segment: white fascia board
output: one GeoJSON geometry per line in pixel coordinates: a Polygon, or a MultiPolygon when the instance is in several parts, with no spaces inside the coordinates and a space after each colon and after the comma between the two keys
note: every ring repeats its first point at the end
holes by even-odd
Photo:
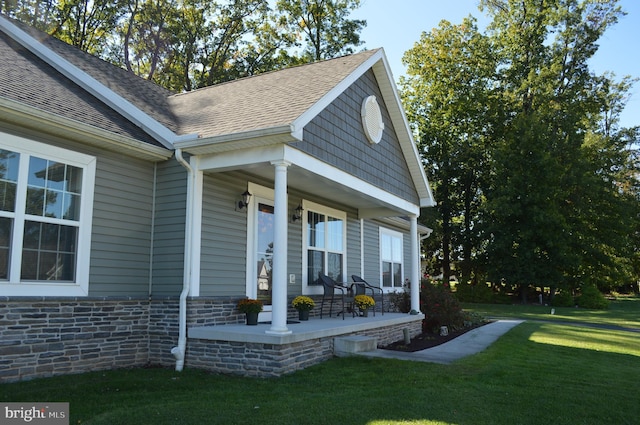
{"type": "Polygon", "coordinates": [[[420,207],[404,199],[390,193],[382,189],[317,159],[299,150],[284,145],[284,160],[289,162],[341,185],[348,187],[352,190],[360,192],[403,211],[407,214],[419,215],[420,211],[420,207]]]}
{"type": "Polygon", "coordinates": [[[204,171],[209,170],[219,172],[241,168],[257,164],[280,160],[284,159],[284,149],[285,145],[281,144],[274,144],[274,145],[229,151],[223,153],[199,156],[198,169],[204,171]]]}
{"type": "Polygon", "coordinates": [[[395,84],[389,64],[383,49],[381,48],[347,77],[326,94],[315,104],[293,122],[292,127],[296,129],[301,129],[327,107],[342,93],[359,79],[367,70],[372,69],[380,86],[384,102],[388,109],[395,129],[400,132],[399,137],[407,163],[420,199],[420,207],[430,207],[435,205],[434,198],[415,143],[395,84]]]}
{"type": "MultiPolygon", "coordinates": [[[[419,215],[421,207],[390,193],[339,169],[334,167],[299,150],[284,144],[277,144],[263,147],[201,156],[198,165],[199,170],[226,171],[250,166],[256,164],[283,160],[312,173],[333,181],[354,191],[363,193],[368,197],[376,199],[398,211],[397,215],[410,214],[419,215]]],[[[378,209],[368,209],[358,212],[364,217],[374,217],[389,216],[390,209],[382,206],[378,209]]]]}
{"type": "Polygon", "coordinates": [[[173,151],[162,147],[156,146],[83,123],[47,112],[0,96],[0,110],[2,118],[20,125],[50,134],[76,137],[85,143],[105,148],[104,140],[112,144],[128,150],[133,156],[154,161],[166,160],[172,156],[173,151]]]}
{"type": "MultiPolygon", "coordinates": [[[[389,224],[404,230],[410,230],[411,226],[410,220],[399,217],[384,217],[382,218],[377,218],[376,221],[389,224]]],[[[419,234],[424,235],[430,234],[434,230],[418,223],[417,226],[419,234]]]]}
{"type": "Polygon", "coordinates": [[[192,154],[204,154],[228,152],[233,150],[264,146],[276,143],[284,143],[302,140],[302,130],[296,130],[290,125],[284,125],[236,133],[225,134],[218,136],[181,141],[174,143],[175,147],[192,154]]]}
{"type": "Polygon", "coordinates": [[[194,135],[178,136],[166,127],[142,111],[134,105],[108,88],[85,72],[81,70],[11,23],[6,19],[0,16],[0,29],[15,41],[21,45],[88,92],[137,125],[150,135],[155,138],[168,149],[173,149],[174,141],[186,138],[193,138],[198,136],[194,135]]]}

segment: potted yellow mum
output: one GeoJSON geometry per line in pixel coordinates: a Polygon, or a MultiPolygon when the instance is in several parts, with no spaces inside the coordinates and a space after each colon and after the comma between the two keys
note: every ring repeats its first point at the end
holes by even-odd
{"type": "Polygon", "coordinates": [[[356,295],[354,301],[356,305],[362,313],[362,317],[368,317],[368,310],[375,305],[375,300],[371,296],[365,295],[356,295]]]}
{"type": "Polygon", "coordinates": [[[292,302],[292,306],[298,311],[299,315],[299,320],[304,321],[309,320],[309,311],[313,309],[316,303],[310,297],[306,296],[296,296],[292,302]]]}

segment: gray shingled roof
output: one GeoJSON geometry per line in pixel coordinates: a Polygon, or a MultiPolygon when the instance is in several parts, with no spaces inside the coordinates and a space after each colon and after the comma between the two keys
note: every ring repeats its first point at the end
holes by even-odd
{"type": "MultiPolygon", "coordinates": [[[[10,21],[51,50],[113,91],[178,135],[197,134],[204,138],[290,125],[376,52],[372,50],[353,55],[262,74],[177,95],[161,87],[17,21],[10,21]]],[[[8,97],[38,108],[156,145],[161,145],[137,127],[97,100],[30,53],[2,35],[0,50],[0,96],[8,97]]]]}
{"type": "Polygon", "coordinates": [[[86,53],[43,32],[15,20],[11,20],[12,23],[36,39],[45,46],[97,80],[102,84],[133,104],[147,114],[170,129],[175,130],[175,118],[172,113],[167,102],[167,98],[174,93],[154,83],[116,66],[99,58],[86,53]]]}
{"type": "Polygon", "coordinates": [[[34,55],[17,44],[3,33],[0,33],[0,97],[10,99],[43,111],[86,124],[157,146],[161,146],[158,142],[137,126],[125,119],[115,111],[94,97],[89,95],[81,88],[34,55]]]}
{"type": "Polygon", "coordinates": [[[282,126],[291,124],[377,51],[373,50],[357,54],[258,75],[172,96],[169,100],[173,111],[178,117],[179,128],[178,133],[183,134],[196,133],[205,138],[282,126]]]}

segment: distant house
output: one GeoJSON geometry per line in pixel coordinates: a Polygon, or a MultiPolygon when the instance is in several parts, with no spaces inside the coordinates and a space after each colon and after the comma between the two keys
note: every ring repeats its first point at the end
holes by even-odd
{"type": "MultiPolygon", "coordinates": [[[[177,95],[24,25],[0,15],[0,381],[148,364],[182,365],[258,375],[276,375],[325,359],[330,353],[330,335],[301,337],[289,322],[291,298],[302,293],[320,299],[319,271],[345,283],[353,273],[388,292],[401,289],[404,281],[420,282],[419,237],[429,230],[417,224],[420,209],[435,203],[382,49],[375,50],[234,81],[177,95]],[[235,307],[238,299],[260,297],[266,302],[262,337],[230,337],[228,341],[252,343],[233,355],[242,360],[239,366],[225,359],[226,342],[215,330],[230,329],[244,320],[235,307]],[[310,340],[324,347],[313,359],[297,355],[310,340]],[[274,360],[258,367],[250,349],[274,360]]],[[[421,315],[396,317],[388,314],[381,323],[346,329],[343,333],[369,333],[409,327],[419,331],[421,315]]],[[[418,285],[412,285],[412,309],[419,310],[418,285]]]]}

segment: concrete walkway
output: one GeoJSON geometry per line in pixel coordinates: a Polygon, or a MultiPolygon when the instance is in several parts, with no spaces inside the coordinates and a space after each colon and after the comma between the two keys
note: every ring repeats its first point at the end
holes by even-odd
{"type": "Polygon", "coordinates": [[[450,341],[432,348],[414,352],[403,352],[391,350],[384,350],[378,349],[371,351],[357,353],[360,355],[369,357],[386,358],[447,364],[465,357],[482,351],[494,342],[501,336],[516,326],[523,322],[523,320],[499,320],[475,329],[464,334],[450,341]]]}

